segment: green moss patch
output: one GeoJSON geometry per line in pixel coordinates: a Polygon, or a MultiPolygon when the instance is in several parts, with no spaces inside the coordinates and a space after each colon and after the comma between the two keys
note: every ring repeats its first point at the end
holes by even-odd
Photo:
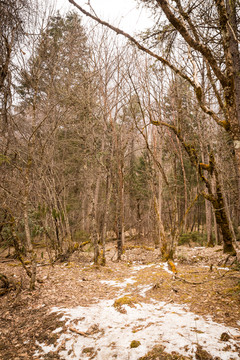
{"type": "Polygon", "coordinates": [[[130,348],[136,348],[140,346],[141,345],[140,341],[134,340],[133,340],[130,345],[130,348]]]}
{"type": "Polygon", "coordinates": [[[181,355],[174,352],[173,352],[170,354],[167,353],[163,350],[166,349],[162,346],[156,346],[149,352],[144,356],[138,359],[141,360],[153,360],[157,359],[162,360],[190,360],[190,358],[189,357],[185,357],[181,355]]]}
{"type": "Polygon", "coordinates": [[[126,313],[126,310],[121,306],[126,305],[127,305],[131,307],[135,307],[135,305],[137,302],[136,298],[134,297],[128,296],[126,295],[118,299],[116,299],[113,306],[119,311],[122,313],[126,313]]]}

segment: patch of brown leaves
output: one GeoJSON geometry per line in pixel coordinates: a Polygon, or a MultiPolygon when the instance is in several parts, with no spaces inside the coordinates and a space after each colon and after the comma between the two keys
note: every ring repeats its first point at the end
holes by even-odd
{"type": "MultiPolygon", "coordinates": [[[[38,283],[35,292],[28,292],[28,281],[23,270],[14,259],[9,262],[0,262],[0,273],[13,278],[16,284],[21,284],[21,292],[11,291],[0,298],[1,305],[0,318],[0,359],[5,360],[30,360],[39,358],[34,354],[38,349],[38,343],[55,344],[60,333],[52,333],[56,329],[62,327],[64,332],[64,321],[61,320],[61,316],[51,312],[53,306],[62,307],[87,306],[102,299],[115,299],[120,288],[101,283],[100,280],[109,280],[122,281],[131,276],[135,276],[136,283],[128,285],[127,291],[138,301],[149,302],[151,297],[157,300],[184,304],[188,304],[190,310],[200,315],[211,315],[215,321],[240,328],[239,324],[240,314],[239,310],[240,296],[237,287],[240,281],[240,272],[218,269],[225,258],[218,248],[208,249],[193,249],[182,247],[178,249],[177,260],[177,276],[168,273],[158,266],[160,262],[158,250],[142,247],[131,246],[125,251],[122,262],[112,262],[112,251],[107,252],[108,256],[107,263],[105,267],[91,265],[92,254],[75,253],[68,263],[60,263],[53,266],[38,266],[38,277],[44,282],[38,283]],[[131,268],[133,263],[142,264],[152,263],[153,267],[146,267],[133,275],[131,268]],[[138,286],[150,286],[145,296],[141,296],[138,286]]],[[[158,347],[141,359],[184,359],[180,356],[165,354],[163,348],[158,347]]],[[[50,353],[44,359],[60,359],[58,353],[50,353]]],[[[94,348],[85,350],[94,358],[94,348]]]]}

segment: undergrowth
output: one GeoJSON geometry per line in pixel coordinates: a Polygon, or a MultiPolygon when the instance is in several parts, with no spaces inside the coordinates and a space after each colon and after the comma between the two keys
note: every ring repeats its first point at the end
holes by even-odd
{"type": "Polygon", "coordinates": [[[193,232],[189,232],[191,233],[182,233],[179,237],[178,245],[189,245],[192,243],[197,244],[201,246],[203,246],[207,245],[207,234],[205,233],[193,232]]]}

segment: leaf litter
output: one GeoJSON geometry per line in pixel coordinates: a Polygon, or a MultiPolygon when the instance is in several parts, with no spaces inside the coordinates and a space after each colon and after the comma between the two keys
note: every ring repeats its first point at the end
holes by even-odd
{"type": "MultiPolygon", "coordinates": [[[[39,267],[39,276],[44,279],[44,283],[39,284],[37,290],[30,295],[25,284],[16,299],[13,292],[2,298],[2,311],[0,315],[0,358],[4,360],[77,359],[110,359],[129,360],[140,359],[144,360],[161,359],[233,360],[240,358],[240,337],[239,294],[233,291],[239,280],[239,273],[223,269],[219,265],[219,253],[214,250],[183,248],[179,258],[178,272],[176,277],[169,269],[166,263],[159,263],[157,251],[134,252],[134,248],[123,256],[123,261],[117,263],[109,261],[106,267],[98,267],[91,265],[91,255],[84,265],[77,259],[71,259],[71,266],[59,264],[53,268],[39,267]],[[209,271],[209,263],[215,257],[213,271],[209,271]],[[188,281],[184,282],[178,278],[183,278],[188,281]],[[197,260],[191,255],[196,254],[197,260]],[[193,285],[196,281],[200,285],[193,285]]],[[[22,276],[20,267],[10,266],[9,273],[14,270],[16,279],[22,276]]]]}
{"type": "MultiPolygon", "coordinates": [[[[93,358],[99,360],[107,359],[136,360],[142,357],[156,345],[162,345],[166,353],[176,352],[191,359],[207,359],[207,357],[199,357],[199,352],[210,355],[209,359],[236,360],[240,358],[240,331],[236,328],[230,327],[214,322],[209,315],[207,319],[190,311],[188,306],[150,299],[147,303],[141,301],[133,305],[126,302],[121,305],[124,311],[119,311],[114,305],[114,300],[102,300],[90,306],[80,306],[73,308],[56,307],[52,308],[52,313],[61,313],[63,318],[59,319],[65,322],[67,331],[61,334],[56,344],[50,350],[58,353],[62,359],[73,360],[93,358]],[[137,342],[138,346],[134,347],[130,346],[132,342],[137,342]],[[61,343],[65,343],[65,348],[61,349],[61,343]],[[75,323],[74,331],[71,324],[75,323]],[[92,327],[98,331],[91,331],[92,327]],[[224,340],[223,334],[227,334],[224,340]]],[[[122,295],[128,286],[137,282],[136,276],[147,268],[154,270],[160,268],[171,274],[165,263],[133,266],[131,270],[132,276],[122,281],[102,280],[101,283],[109,286],[120,288],[116,295],[122,295]]],[[[40,349],[34,354],[40,359],[44,359],[43,355],[49,353],[49,346],[38,343],[40,349]]],[[[153,288],[149,285],[138,285],[139,295],[145,297],[147,292],[153,288]]]]}

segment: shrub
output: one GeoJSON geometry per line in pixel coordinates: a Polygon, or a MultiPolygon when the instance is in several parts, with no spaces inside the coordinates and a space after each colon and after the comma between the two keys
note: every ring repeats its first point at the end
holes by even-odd
{"type": "Polygon", "coordinates": [[[79,243],[82,243],[90,240],[90,234],[82,230],[77,230],[73,235],[74,242],[75,241],[79,243]]]}
{"type": "Polygon", "coordinates": [[[182,233],[179,237],[178,245],[189,245],[192,243],[202,246],[205,246],[207,243],[207,237],[206,233],[192,232],[188,233],[182,233]]]}

